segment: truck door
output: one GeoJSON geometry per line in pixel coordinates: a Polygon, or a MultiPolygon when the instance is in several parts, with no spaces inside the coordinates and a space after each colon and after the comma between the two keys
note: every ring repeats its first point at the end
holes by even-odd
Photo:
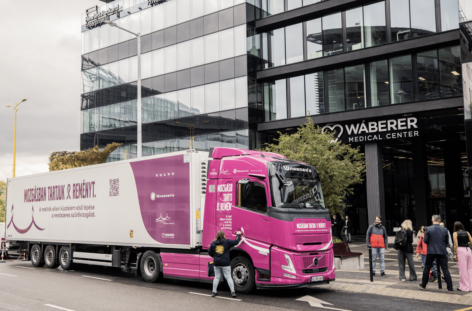
{"type": "Polygon", "coordinates": [[[244,231],[244,236],[248,239],[259,241],[264,243],[271,244],[271,218],[267,216],[268,188],[266,182],[260,180],[255,178],[245,179],[242,178],[235,183],[236,187],[235,196],[235,205],[232,211],[233,230],[239,230],[244,231]]]}

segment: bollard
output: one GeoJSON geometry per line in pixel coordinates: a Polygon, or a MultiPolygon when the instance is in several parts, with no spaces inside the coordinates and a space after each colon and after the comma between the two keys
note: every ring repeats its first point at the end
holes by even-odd
{"type": "Polygon", "coordinates": [[[369,248],[369,263],[370,277],[370,281],[373,282],[373,272],[372,255],[372,248],[369,248]]]}

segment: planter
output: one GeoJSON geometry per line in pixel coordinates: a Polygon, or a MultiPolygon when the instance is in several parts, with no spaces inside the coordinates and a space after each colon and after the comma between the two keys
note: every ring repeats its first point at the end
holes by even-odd
{"type": "Polygon", "coordinates": [[[347,242],[343,242],[339,243],[334,243],[333,248],[335,260],[335,264],[336,270],[364,270],[364,254],[360,253],[351,252],[351,251],[347,242]]]}

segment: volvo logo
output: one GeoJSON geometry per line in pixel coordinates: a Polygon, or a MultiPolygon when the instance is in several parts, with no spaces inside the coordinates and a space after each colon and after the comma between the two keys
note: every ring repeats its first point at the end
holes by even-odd
{"type": "Polygon", "coordinates": [[[317,267],[319,263],[319,259],[318,258],[314,258],[313,263],[315,267],[317,267]]]}

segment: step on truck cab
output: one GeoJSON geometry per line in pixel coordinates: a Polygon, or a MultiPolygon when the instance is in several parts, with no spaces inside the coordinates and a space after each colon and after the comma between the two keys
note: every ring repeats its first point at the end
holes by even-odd
{"type": "Polygon", "coordinates": [[[18,253],[30,259],[34,266],[61,267],[66,270],[77,264],[97,265],[120,268],[141,275],[145,281],[154,282],[161,278],[213,282],[213,277],[207,277],[207,268],[212,259],[208,254],[208,250],[218,231],[223,230],[227,238],[235,239],[237,230],[242,232],[240,243],[230,251],[232,274],[236,291],[246,293],[255,288],[294,288],[328,283],[335,279],[333,248],[329,211],[324,204],[322,188],[316,167],[290,160],[278,154],[231,148],[214,148],[207,152],[188,150],[149,157],[10,179],[7,184],[6,240],[17,246],[18,253]]]}

